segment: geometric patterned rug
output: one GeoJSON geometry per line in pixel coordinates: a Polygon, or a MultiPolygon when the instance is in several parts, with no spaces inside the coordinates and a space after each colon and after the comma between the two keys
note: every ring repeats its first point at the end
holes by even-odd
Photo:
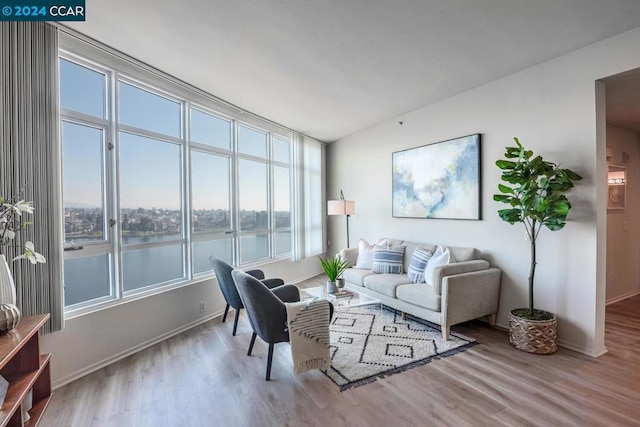
{"type": "Polygon", "coordinates": [[[465,350],[477,342],[473,339],[452,331],[448,341],[444,341],[439,326],[407,314],[406,320],[402,320],[400,312],[388,307],[377,304],[336,311],[330,325],[330,346],[332,367],[324,373],[339,386],[341,391],[373,382],[377,379],[423,365],[433,360],[450,356],[465,350]]]}

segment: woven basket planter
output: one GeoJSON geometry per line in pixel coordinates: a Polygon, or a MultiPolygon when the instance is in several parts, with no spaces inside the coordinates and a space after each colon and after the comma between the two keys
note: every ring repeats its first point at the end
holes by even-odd
{"type": "Polygon", "coordinates": [[[510,312],[509,315],[510,328],[509,335],[510,343],[518,349],[529,353],[540,354],[550,354],[557,351],[557,319],[555,315],[549,320],[540,321],[538,320],[531,320],[519,317],[510,312]]]}

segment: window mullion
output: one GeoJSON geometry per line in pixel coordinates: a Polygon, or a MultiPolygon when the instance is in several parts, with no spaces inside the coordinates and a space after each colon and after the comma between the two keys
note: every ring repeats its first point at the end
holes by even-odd
{"type": "Polygon", "coordinates": [[[182,118],[182,130],[183,144],[181,153],[182,157],[182,171],[181,175],[182,183],[182,191],[183,227],[183,245],[184,249],[183,254],[183,265],[185,276],[188,280],[192,279],[194,275],[192,259],[193,259],[192,248],[192,218],[191,211],[192,207],[191,172],[190,137],[190,104],[188,100],[182,103],[183,107],[182,118]]]}
{"type": "Polygon", "coordinates": [[[240,247],[239,194],[239,179],[238,166],[239,162],[238,151],[238,121],[233,119],[232,134],[232,150],[231,173],[231,178],[230,183],[231,189],[230,193],[231,199],[231,211],[233,238],[233,264],[236,266],[240,266],[240,247]]]}
{"type": "Polygon", "coordinates": [[[268,214],[269,218],[268,225],[269,256],[274,259],[275,255],[275,218],[274,183],[273,156],[273,141],[272,134],[269,132],[267,141],[268,145],[267,149],[268,163],[267,171],[268,175],[267,183],[268,183],[267,193],[268,201],[268,214]]]}
{"type": "Polygon", "coordinates": [[[111,233],[113,242],[112,263],[112,288],[116,291],[115,295],[117,299],[122,299],[124,294],[124,289],[122,267],[122,251],[120,205],[119,197],[120,191],[120,148],[118,118],[119,117],[118,98],[118,83],[119,73],[114,69],[110,83],[109,99],[111,116],[110,118],[110,135],[113,147],[110,153],[111,168],[110,169],[112,176],[110,180],[110,217],[115,220],[115,226],[109,227],[111,233]]]}

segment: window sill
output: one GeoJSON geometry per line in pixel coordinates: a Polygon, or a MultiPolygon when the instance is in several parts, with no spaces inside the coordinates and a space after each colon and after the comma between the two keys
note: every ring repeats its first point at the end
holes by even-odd
{"type": "Polygon", "coordinates": [[[84,307],[65,312],[65,320],[69,320],[91,314],[125,304],[126,304],[174,290],[193,285],[216,278],[212,273],[207,275],[199,276],[191,280],[180,282],[158,287],[130,295],[120,299],[107,301],[84,307]]]}

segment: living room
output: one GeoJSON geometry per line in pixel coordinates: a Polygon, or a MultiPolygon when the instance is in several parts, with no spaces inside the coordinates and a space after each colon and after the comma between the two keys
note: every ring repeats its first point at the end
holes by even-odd
{"type": "MultiPolygon", "coordinates": [[[[135,293],[99,306],[81,304],[64,316],[63,329],[41,337],[41,353],[52,353],[53,411],[42,420],[43,425],[181,425],[175,409],[159,408],[154,416],[154,397],[164,404],[182,378],[176,372],[158,376],[157,395],[146,393],[144,403],[135,399],[136,384],[149,384],[145,375],[160,360],[175,356],[177,370],[196,364],[222,386],[214,391],[199,383],[177,400],[187,414],[187,425],[219,425],[196,414],[232,413],[226,425],[300,425],[324,422],[377,425],[390,421],[377,404],[406,425],[417,424],[422,409],[438,424],[473,423],[473,409],[482,413],[484,423],[540,424],[527,418],[548,406],[558,415],[544,420],[558,424],[585,421],[579,413],[591,400],[580,401],[565,413],[542,398],[527,406],[522,398],[499,398],[501,391],[515,389],[504,377],[522,370],[525,383],[539,385],[532,377],[548,375],[550,382],[564,370],[580,375],[577,369],[605,359],[620,343],[604,343],[607,302],[640,294],[637,272],[616,279],[628,284],[619,295],[609,295],[612,255],[632,252],[608,250],[607,226],[622,216],[607,209],[607,146],[618,146],[608,141],[609,87],[620,74],[639,69],[640,11],[634,1],[595,1],[585,8],[581,2],[506,5],[501,2],[447,6],[437,2],[401,6],[364,2],[305,5],[272,3],[198,4],[188,13],[177,15],[164,1],[152,14],[147,4],[119,2],[86,2],[87,21],[57,24],[62,55],[98,69],[112,67],[129,76],[131,84],[144,80],[137,67],[163,81],[161,89],[196,102],[199,96],[217,104],[220,113],[293,141],[308,141],[323,158],[314,212],[305,210],[303,201],[292,210],[304,213],[296,221],[306,221],[319,211],[321,251],[331,256],[348,245],[345,217],[326,216],[326,201],[339,199],[341,190],[357,207],[348,224],[351,247],[361,238],[374,243],[382,237],[480,249],[483,258],[502,271],[497,328],[465,324],[458,330],[479,340],[475,362],[484,356],[499,356],[501,361],[473,381],[456,383],[450,378],[457,368],[454,357],[342,393],[320,373],[292,378],[285,348],[277,350],[273,385],[263,380],[265,349],[258,347],[254,358],[244,357],[251,326],[242,316],[237,337],[232,337],[228,324],[219,323],[226,304],[211,273],[202,271],[181,284],[135,293]],[[529,245],[521,227],[507,225],[495,212],[501,207],[493,199],[501,173],[495,165],[515,136],[529,149],[579,173],[583,178],[569,194],[572,207],[565,230],[540,235],[536,276],[536,305],[557,314],[560,350],[549,363],[546,356],[527,356],[508,346],[508,311],[526,303],[529,245]],[[392,216],[392,153],[472,134],[481,134],[481,220],[409,219],[392,216]],[[100,384],[106,384],[113,397],[122,386],[133,406],[115,396],[99,407],[89,394],[99,395],[100,384]],[[486,387],[496,393],[485,401],[460,389],[486,387]],[[440,380],[444,401],[420,388],[440,380]],[[225,40],[223,46],[200,58],[215,39],[225,40]],[[202,409],[198,395],[211,393],[210,407],[202,409]],[[239,415],[254,403],[256,420],[239,415]],[[463,397],[471,402],[467,408],[459,408],[463,397]],[[299,394],[305,396],[299,408],[295,403],[299,394]]],[[[239,263],[242,269],[260,267],[268,277],[280,277],[290,284],[316,280],[322,271],[314,251],[295,253],[296,242],[287,256],[270,256],[256,262],[239,263]]],[[[638,398],[632,380],[636,372],[614,372],[626,397],[616,404],[614,383],[599,384],[601,402],[594,411],[595,423],[632,424],[638,413],[630,414],[626,399],[638,398]]],[[[615,239],[637,223],[632,166],[638,159],[631,156],[627,207],[615,239]]],[[[572,379],[575,389],[554,385],[558,401],[586,386],[581,379],[572,379]]],[[[67,260],[84,256],[79,249],[57,254],[67,260]]],[[[616,164],[623,163],[621,150],[612,154],[616,164]]],[[[63,117],[76,123],[87,117],[79,115],[63,117]]],[[[478,368],[471,359],[465,369],[478,368]]],[[[627,358],[620,366],[634,366],[627,358]]]]}

